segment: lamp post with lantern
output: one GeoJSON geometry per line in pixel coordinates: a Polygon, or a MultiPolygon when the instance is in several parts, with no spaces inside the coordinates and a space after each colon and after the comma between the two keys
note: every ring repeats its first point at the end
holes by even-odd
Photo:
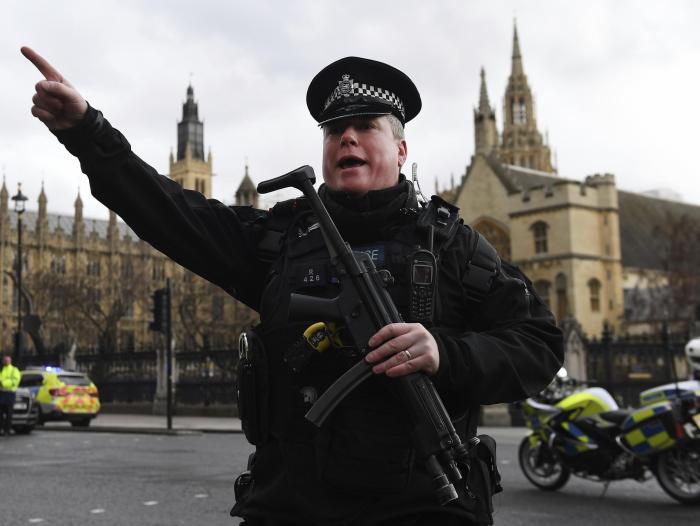
{"type": "Polygon", "coordinates": [[[11,198],[14,202],[14,210],[17,215],[17,238],[18,242],[17,253],[17,278],[16,282],[17,288],[17,331],[15,335],[15,352],[14,361],[18,364],[22,349],[22,273],[23,268],[22,261],[22,217],[25,210],[25,203],[28,199],[21,191],[21,183],[18,183],[17,194],[11,198]]]}

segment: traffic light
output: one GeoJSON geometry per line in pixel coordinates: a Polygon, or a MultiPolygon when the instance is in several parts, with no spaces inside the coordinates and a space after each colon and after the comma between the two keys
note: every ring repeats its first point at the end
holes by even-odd
{"type": "Polygon", "coordinates": [[[167,289],[163,288],[155,291],[152,296],[153,300],[153,305],[152,309],[153,315],[153,321],[149,323],[149,330],[166,333],[168,320],[168,306],[167,289]]]}

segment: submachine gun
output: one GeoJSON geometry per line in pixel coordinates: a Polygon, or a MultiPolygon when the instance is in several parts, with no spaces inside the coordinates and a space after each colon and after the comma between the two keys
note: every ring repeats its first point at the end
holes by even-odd
{"type": "MultiPolygon", "coordinates": [[[[378,271],[369,255],[363,252],[354,252],[341,236],[314,188],[315,174],[311,166],[303,166],[284,175],[260,183],[256,190],[262,194],[289,187],[299,189],[307,199],[315,215],[341,286],[339,295],[330,299],[292,293],[290,303],[290,321],[321,319],[343,323],[361,357],[359,361],[332,384],[317,400],[305,417],[319,428],[326,418],[343,399],[366,379],[372,376],[372,366],[363,358],[371,350],[368,345],[369,338],[385,325],[403,321],[386,288],[393,279],[387,270],[378,271]]],[[[454,484],[464,479],[459,466],[468,467],[469,450],[479,442],[478,438],[471,439],[468,445],[461,441],[433,384],[424,373],[413,373],[393,380],[415,426],[413,437],[415,447],[433,481],[434,493],[441,506],[459,498],[454,484]]],[[[464,487],[471,496],[465,480],[464,487]]]]}

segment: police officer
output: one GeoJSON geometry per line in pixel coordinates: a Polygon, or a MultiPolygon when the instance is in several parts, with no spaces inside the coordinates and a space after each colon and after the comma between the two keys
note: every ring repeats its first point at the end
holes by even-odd
{"type": "Polygon", "coordinates": [[[289,296],[293,292],[329,297],[338,291],[337,269],[332,265],[312,214],[302,198],[278,204],[269,212],[243,207],[229,207],[184,188],[156,172],[133,153],[127,140],[49,64],[29,47],[21,50],[46,78],[37,84],[32,111],[80,161],[83,172],[89,176],[92,194],[120,215],[141,237],[179,263],[216,284],[260,313],[261,324],[246,336],[244,361],[254,381],[241,384],[240,410],[247,438],[256,446],[248,474],[237,482],[237,503],[232,512],[254,525],[339,524],[466,524],[491,523],[491,494],[498,482],[492,448],[475,455],[457,500],[443,507],[436,503],[426,471],[416,460],[408,421],[389,379],[419,371],[431,377],[464,442],[475,435],[479,405],[521,399],[546,387],[563,360],[561,335],[551,315],[519,270],[501,261],[485,240],[459,221],[455,208],[439,200],[421,209],[411,183],[400,173],[408,152],[403,126],[421,110],[421,99],[413,82],[402,71],[376,61],[351,56],[328,65],[310,82],[306,104],[323,131],[323,180],[319,193],[344,238],[395,277],[389,291],[406,322],[385,326],[368,341],[373,350],[365,357],[375,373],[340,404],[319,431],[303,418],[311,403],[351,365],[340,327],[331,339],[336,350],[311,354],[304,334],[311,321],[289,323],[289,296]],[[435,262],[418,269],[419,254],[435,262]]]}
{"type": "Polygon", "coordinates": [[[12,359],[8,354],[3,357],[3,365],[0,371],[0,435],[4,435],[9,436],[10,434],[15,396],[21,380],[21,373],[18,368],[12,365],[12,359]]]}

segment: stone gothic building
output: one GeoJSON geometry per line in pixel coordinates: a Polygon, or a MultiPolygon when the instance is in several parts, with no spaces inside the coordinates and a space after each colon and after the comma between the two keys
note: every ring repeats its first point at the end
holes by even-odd
{"type": "MultiPolygon", "coordinates": [[[[22,288],[23,314],[37,316],[41,323],[39,330],[31,330],[32,322],[27,325],[35,338],[25,337],[27,352],[71,348],[100,350],[104,352],[140,350],[161,346],[163,336],[147,329],[152,317],[152,292],[164,286],[170,277],[173,293],[173,324],[177,350],[201,350],[236,346],[240,329],[255,319],[254,313],[219,289],[182,268],[142,241],[111,211],[108,220],[84,218],[81,197],[76,197],[73,217],[48,213],[48,197],[42,189],[36,210],[23,213],[22,288]]],[[[212,189],[212,154],[204,155],[203,123],[199,119],[193,88],[189,85],[181,119],[178,125],[177,157],[170,155],[170,177],[186,188],[199,191],[210,197],[212,189]]],[[[0,190],[0,351],[11,351],[17,324],[17,215],[10,207],[8,190],[4,181],[0,190]]],[[[256,204],[256,195],[246,167],[243,183],[236,195],[236,204],[256,204]]]]}
{"type": "Polygon", "coordinates": [[[473,115],[475,141],[474,152],[465,173],[457,184],[445,190],[442,195],[460,207],[463,219],[486,236],[504,257],[519,265],[533,281],[538,292],[547,302],[559,320],[573,317],[589,335],[600,335],[605,321],[619,332],[640,332],[648,329],[650,323],[668,320],[687,326],[692,321],[694,306],[700,303],[697,281],[682,283],[688,276],[688,269],[683,268],[682,260],[700,262],[697,245],[700,238],[700,207],[618,190],[613,174],[597,174],[586,177],[583,181],[562,177],[552,161],[550,148],[538,128],[530,85],[525,71],[516,27],[514,31],[510,73],[504,99],[502,133],[498,129],[496,113],[489,100],[485,73],[482,68],[479,100],[473,115]]]}

